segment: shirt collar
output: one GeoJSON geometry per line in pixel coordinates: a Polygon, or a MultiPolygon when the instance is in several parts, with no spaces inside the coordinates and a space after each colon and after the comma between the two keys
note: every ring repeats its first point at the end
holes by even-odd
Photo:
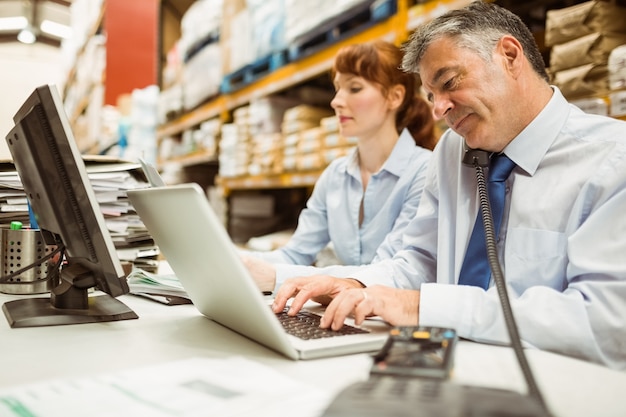
{"type": "Polygon", "coordinates": [[[568,103],[558,88],[553,86],[553,95],[545,107],[529,125],[515,138],[505,147],[504,152],[518,166],[531,175],[533,175],[550,147],[557,137],[569,115],[570,108],[568,103]]]}
{"type": "MultiPolygon", "coordinates": [[[[403,129],[391,153],[381,168],[379,172],[386,171],[396,176],[400,177],[407,167],[414,153],[416,145],[413,138],[407,129],[403,129]]],[[[349,162],[346,167],[346,170],[352,175],[360,178],[360,171],[358,161],[358,152],[356,148],[349,155],[349,162]]]]}

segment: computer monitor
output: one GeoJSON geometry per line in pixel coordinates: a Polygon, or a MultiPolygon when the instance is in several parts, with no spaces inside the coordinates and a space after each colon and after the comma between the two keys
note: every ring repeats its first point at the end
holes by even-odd
{"type": "Polygon", "coordinates": [[[50,297],[27,298],[6,302],[2,308],[11,327],[32,327],[121,320],[138,318],[136,314],[116,297],[129,292],[125,275],[87,174],[85,165],[73,136],[60,96],[55,86],[45,85],[35,89],[13,117],[15,125],[6,138],[18,174],[38,225],[46,244],[64,247],[64,255],[60,270],[49,272],[59,274],[58,284],[51,289],[50,297]]]}

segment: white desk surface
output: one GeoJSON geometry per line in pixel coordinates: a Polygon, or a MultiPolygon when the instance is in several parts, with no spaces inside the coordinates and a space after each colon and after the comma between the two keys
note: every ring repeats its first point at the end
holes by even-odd
{"type": "MultiPolygon", "coordinates": [[[[84,377],[190,358],[220,358],[240,356],[270,367],[288,377],[315,385],[333,394],[350,383],[367,379],[370,363],[370,356],[365,354],[307,361],[292,361],[201,316],[192,305],[168,306],[130,295],[119,297],[139,315],[139,319],[105,323],[33,328],[11,329],[2,314],[0,318],[0,389],[58,378],[84,377]]],[[[555,417],[626,416],[626,372],[613,371],[604,367],[542,351],[526,350],[537,381],[555,417]]],[[[463,341],[458,346],[455,361],[454,381],[464,384],[482,385],[525,391],[525,386],[511,348],[490,346],[463,341]]],[[[301,404],[298,415],[311,415],[311,411],[307,412],[307,404],[301,404]]],[[[19,297],[0,294],[0,304],[19,297]]],[[[312,410],[320,410],[318,403],[312,410]]]]}

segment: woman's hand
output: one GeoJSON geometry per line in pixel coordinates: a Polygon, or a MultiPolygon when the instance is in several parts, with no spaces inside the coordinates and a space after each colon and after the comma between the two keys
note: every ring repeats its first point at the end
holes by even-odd
{"type": "Polygon", "coordinates": [[[259,258],[242,254],[241,258],[245,266],[261,291],[273,291],[275,287],[276,277],[276,271],[274,265],[259,258]]]}

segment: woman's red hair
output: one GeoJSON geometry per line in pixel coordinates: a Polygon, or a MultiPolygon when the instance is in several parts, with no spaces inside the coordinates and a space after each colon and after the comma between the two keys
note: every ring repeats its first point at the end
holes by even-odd
{"type": "Polygon", "coordinates": [[[337,72],[342,73],[353,74],[380,86],[382,92],[385,96],[394,85],[403,85],[405,89],[405,97],[397,112],[396,127],[399,133],[406,127],[413,137],[417,145],[432,150],[437,142],[435,131],[435,125],[429,104],[419,95],[419,80],[415,74],[405,72],[400,68],[403,54],[401,50],[393,44],[385,41],[376,41],[369,43],[355,44],[346,46],[340,49],[335,58],[331,73],[333,77],[337,72]]]}

